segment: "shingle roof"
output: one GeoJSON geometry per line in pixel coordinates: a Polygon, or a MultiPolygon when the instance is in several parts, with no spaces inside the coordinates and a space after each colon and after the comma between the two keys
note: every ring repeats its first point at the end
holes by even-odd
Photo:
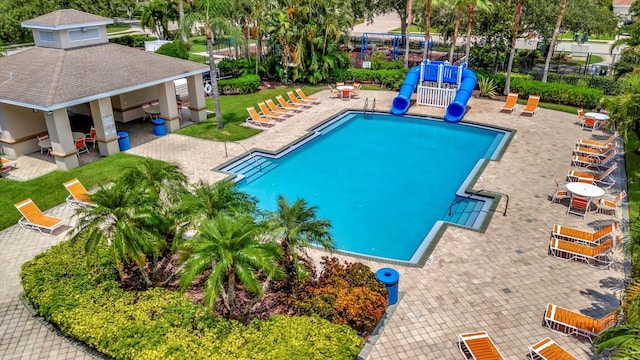
{"type": "Polygon", "coordinates": [[[636,0],[613,0],[612,3],[613,6],[629,6],[636,0]]]}
{"type": "Polygon", "coordinates": [[[61,29],[86,25],[109,24],[113,23],[113,20],[108,18],[71,9],[62,9],[26,21],[21,24],[23,27],[30,28],[57,29],[61,29]]]}
{"type": "Polygon", "coordinates": [[[35,47],[0,59],[0,103],[7,103],[47,110],[52,110],[72,105],[81,104],[92,100],[135,90],[195,74],[205,72],[210,68],[206,65],[139,50],[116,44],[107,43],[93,46],[65,50],[59,49],[35,47]]]}

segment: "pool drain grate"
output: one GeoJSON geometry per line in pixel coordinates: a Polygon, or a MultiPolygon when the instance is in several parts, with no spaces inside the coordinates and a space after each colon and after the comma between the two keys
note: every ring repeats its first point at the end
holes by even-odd
{"type": "Polygon", "coordinates": [[[512,291],[508,288],[505,288],[501,290],[506,294],[512,293],[510,292],[512,291]]]}

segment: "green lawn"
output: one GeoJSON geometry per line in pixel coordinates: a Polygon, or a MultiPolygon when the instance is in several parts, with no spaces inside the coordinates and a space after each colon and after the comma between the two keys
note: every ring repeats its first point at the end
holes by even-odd
{"type": "Polygon", "coordinates": [[[15,209],[14,204],[26,198],[31,198],[38,206],[43,211],[64,202],[68,194],[62,183],[76,177],[89,189],[98,185],[107,183],[119,177],[123,168],[135,164],[141,157],[120,153],[68,171],[58,170],[32,180],[24,182],[5,179],[0,179],[0,194],[0,229],[4,229],[16,223],[20,217],[19,212],[15,209]]]}
{"type": "Polygon", "coordinates": [[[107,25],[107,32],[108,34],[126,31],[131,29],[131,26],[127,24],[110,24],[112,25],[107,25]]]}
{"type": "MultiPolygon", "coordinates": [[[[234,141],[244,139],[253,136],[262,130],[240,126],[248,116],[246,108],[252,106],[258,109],[257,103],[270,98],[274,100],[277,95],[281,95],[287,99],[286,92],[293,88],[278,88],[274,89],[263,90],[256,93],[243,95],[228,95],[220,97],[220,104],[223,117],[224,128],[218,131],[215,116],[210,117],[207,121],[201,122],[182,129],[177,132],[180,134],[187,135],[201,138],[225,141],[234,141]]],[[[302,89],[308,95],[314,93],[323,89],[325,87],[319,86],[303,86],[302,89]]],[[[210,111],[214,111],[214,106],[212,97],[206,100],[207,107],[210,111]]]]}

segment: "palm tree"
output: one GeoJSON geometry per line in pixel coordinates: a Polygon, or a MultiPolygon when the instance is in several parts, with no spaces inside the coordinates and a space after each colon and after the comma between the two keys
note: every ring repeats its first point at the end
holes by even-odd
{"type": "Polygon", "coordinates": [[[453,5],[456,10],[456,16],[454,28],[454,32],[452,38],[452,42],[450,51],[449,56],[449,62],[453,64],[453,58],[457,40],[458,32],[459,32],[460,22],[462,11],[466,3],[464,2],[467,0],[456,0],[453,5]]]}
{"type": "Polygon", "coordinates": [[[511,73],[512,69],[513,61],[515,56],[517,36],[518,35],[520,18],[522,13],[523,0],[517,0],[516,9],[513,28],[511,45],[506,74],[506,78],[504,91],[504,95],[508,95],[510,88],[511,73]]]}
{"type": "Polygon", "coordinates": [[[144,158],[132,166],[125,168],[120,182],[128,186],[141,187],[147,189],[165,205],[176,201],[184,192],[187,181],[186,177],[181,171],[178,165],[152,159],[148,158],[144,158]]]}
{"type": "Polygon", "coordinates": [[[430,36],[431,16],[431,10],[432,0],[426,0],[425,23],[425,46],[423,56],[423,60],[426,60],[428,56],[428,52],[430,36]]]}
{"type": "Polygon", "coordinates": [[[183,205],[191,228],[196,227],[203,221],[207,219],[212,219],[218,214],[224,212],[231,214],[240,213],[246,213],[251,214],[256,211],[257,200],[246,193],[237,189],[237,184],[230,180],[226,179],[218,182],[213,185],[203,181],[201,181],[194,185],[191,192],[187,197],[183,205]]]}
{"type": "Polygon", "coordinates": [[[152,285],[152,274],[148,274],[145,269],[147,257],[151,256],[156,257],[163,245],[161,238],[154,230],[157,225],[161,221],[154,209],[154,201],[138,191],[122,185],[121,181],[112,186],[100,188],[96,193],[91,195],[91,200],[97,205],[93,207],[79,207],[76,211],[76,216],[80,218],[72,236],[71,242],[83,241],[86,254],[94,253],[102,246],[108,246],[114,261],[120,272],[122,262],[128,263],[132,261],[136,264],[147,286],[152,285]]]}
{"type": "Polygon", "coordinates": [[[291,205],[287,202],[284,196],[280,195],[277,201],[277,211],[267,213],[267,224],[280,238],[280,242],[284,255],[283,259],[285,274],[291,286],[296,280],[303,279],[308,276],[307,268],[300,261],[299,251],[307,258],[304,248],[315,243],[330,251],[336,248],[332,237],[329,231],[331,225],[329,221],[325,219],[318,219],[316,214],[318,207],[309,207],[304,199],[298,199],[291,205]]]}
{"type": "Polygon", "coordinates": [[[408,68],[409,54],[410,44],[411,22],[412,24],[412,6],[413,2],[412,0],[408,0],[407,3],[407,9],[406,7],[407,15],[407,30],[405,36],[405,57],[404,62],[405,68],[408,68]]]}
{"type": "Polygon", "coordinates": [[[553,54],[553,50],[555,46],[560,29],[565,12],[567,0],[561,0],[561,4],[556,24],[553,33],[551,41],[548,50],[545,62],[542,78],[542,82],[547,82],[548,73],[551,60],[553,54]]]}
{"type": "Polygon", "coordinates": [[[467,40],[465,50],[465,57],[466,61],[469,61],[470,48],[471,44],[472,26],[472,19],[475,8],[484,9],[489,9],[492,5],[486,0],[461,0],[466,3],[468,7],[467,32],[466,35],[467,40]]]}
{"type": "Polygon", "coordinates": [[[140,24],[143,29],[147,28],[151,28],[154,33],[161,39],[167,39],[168,35],[168,22],[179,18],[179,14],[178,5],[175,0],[154,0],[144,5],[142,5],[141,10],[140,24]]]}
{"type": "Polygon", "coordinates": [[[613,123],[616,124],[617,128],[622,134],[626,138],[628,132],[636,131],[640,125],[640,73],[632,73],[626,77],[620,86],[618,96],[604,98],[604,107],[609,110],[609,115],[613,123]]]}
{"type": "Polygon", "coordinates": [[[220,105],[219,92],[217,84],[216,68],[213,50],[213,45],[214,35],[220,33],[231,35],[238,42],[242,38],[234,24],[227,18],[223,16],[225,12],[231,5],[225,1],[211,0],[195,0],[194,5],[194,11],[185,16],[185,26],[190,28],[192,24],[199,22],[204,25],[207,44],[207,49],[209,56],[209,63],[213,98],[218,130],[224,127],[220,105]]]}
{"type": "Polygon", "coordinates": [[[204,222],[199,228],[195,237],[185,243],[185,248],[189,255],[181,267],[180,286],[184,291],[200,274],[210,270],[204,289],[204,304],[206,308],[213,312],[218,298],[222,294],[222,301],[229,317],[235,317],[236,313],[234,302],[236,279],[251,292],[261,297],[268,285],[269,281],[265,281],[262,286],[258,277],[259,273],[264,274],[271,278],[278,278],[281,274],[278,266],[279,248],[276,243],[261,243],[257,239],[264,231],[263,227],[259,226],[251,215],[241,214],[233,216],[221,212],[213,218],[204,222]]]}

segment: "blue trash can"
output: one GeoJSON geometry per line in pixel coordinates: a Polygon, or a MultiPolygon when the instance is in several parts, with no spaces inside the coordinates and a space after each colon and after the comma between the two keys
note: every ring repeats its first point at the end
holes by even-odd
{"type": "Polygon", "coordinates": [[[151,121],[151,122],[153,126],[153,131],[154,135],[158,136],[162,136],[166,135],[166,129],[165,120],[161,118],[159,118],[151,121]]]}
{"type": "Polygon", "coordinates": [[[397,303],[398,297],[398,293],[399,273],[395,270],[391,268],[381,268],[376,272],[376,276],[378,280],[385,284],[386,288],[388,292],[388,305],[392,305],[397,303]]]}
{"type": "Polygon", "coordinates": [[[128,132],[118,132],[117,134],[119,138],[118,141],[120,151],[125,151],[130,149],[131,148],[129,138],[128,132]]]}

